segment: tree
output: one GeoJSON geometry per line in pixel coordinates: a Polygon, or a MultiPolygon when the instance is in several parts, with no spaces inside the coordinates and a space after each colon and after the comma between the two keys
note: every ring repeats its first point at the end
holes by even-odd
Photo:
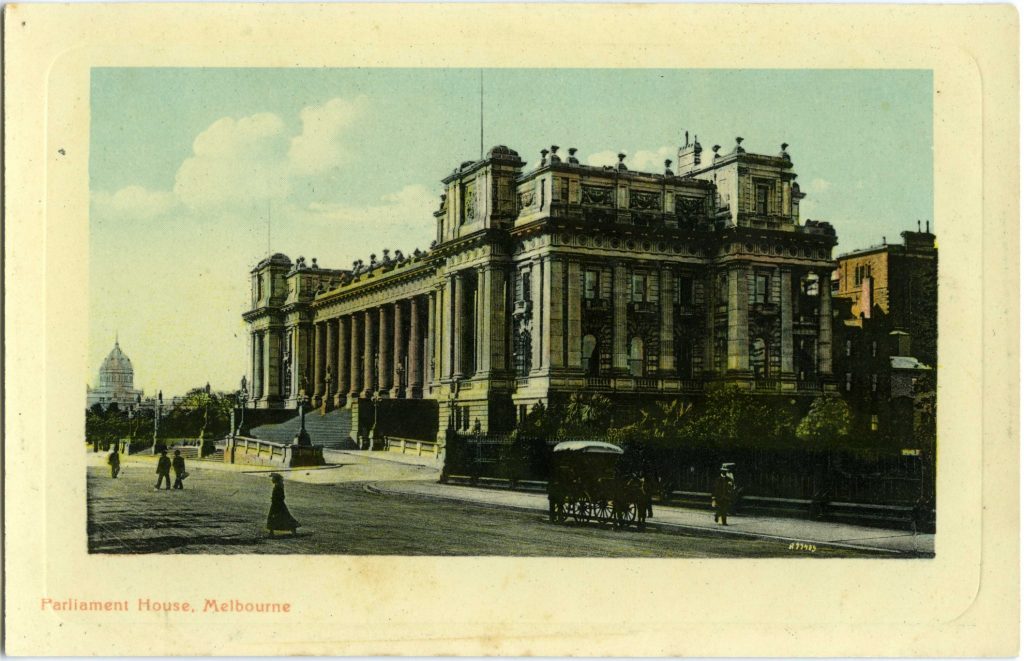
{"type": "Polygon", "coordinates": [[[815,399],[806,415],[800,422],[796,430],[797,437],[806,442],[820,446],[837,445],[846,440],[850,433],[852,422],[852,413],[847,403],[838,396],[820,396],[815,399]]]}

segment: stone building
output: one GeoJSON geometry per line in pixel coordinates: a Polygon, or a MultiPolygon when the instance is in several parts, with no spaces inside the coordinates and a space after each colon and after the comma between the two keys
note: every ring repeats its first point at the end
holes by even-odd
{"type": "Polygon", "coordinates": [[[882,436],[909,446],[913,430],[914,398],[935,388],[934,369],[936,365],[938,256],[934,235],[927,224],[925,230],[901,232],[902,244],[884,244],[840,255],[832,280],[836,311],[835,373],[839,388],[851,405],[855,416],[855,433],[882,436]]]}
{"type": "Polygon", "coordinates": [[[87,394],[86,409],[98,404],[105,409],[109,408],[111,404],[117,404],[122,411],[137,407],[142,395],[142,390],[135,390],[133,386],[134,372],[130,359],[120,348],[118,340],[114,340],[116,344],[104,360],[99,370],[97,386],[93,388],[87,385],[87,394]]]}
{"type": "Polygon", "coordinates": [[[440,437],[447,426],[486,433],[508,430],[537,402],[551,404],[577,392],[602,393],[621,406],[655,398],[695,398],[713,381],[728,382],[763,393],[813,393],[833,388],[831,275],[836,234],[828,223],[800,220],[799,205],[802,196],[785,143],[778,155],[747,154],[740,138],[727,154],[716,145],[709,154],[687,134],[675,168],[656,173],[630,171],[621,153],[616,166],[593,167],[579,163],[572,148],[564,159],[556,145],[542,151],[539,166],[528,171],[518,153],[504,146],[493,147],[482,160],[464,162],[447,177],[435,219],[435,239],[428,252],[384,253],[346,269],[326,269],[278,254],[261,261],[252,271],[252,308],[243,315],[251,330],[251,408],[296,407],[300,393],[308,395],[314,406],[349,407],[368,400],[434,400],[440,437]]]}

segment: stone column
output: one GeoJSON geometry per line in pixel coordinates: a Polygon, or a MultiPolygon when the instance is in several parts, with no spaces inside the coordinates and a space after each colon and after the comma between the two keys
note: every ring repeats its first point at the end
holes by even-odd
{"type": "Polygon", "coordinates": [[[542,363],[544,354],[544,341],[545,330],[544,323],[546,315],[543,314],[544,302],[544,294],[543,281],[545,266],[543,261],[535,260],[531,266],[531,305],[532,309],[531,316],[532,325],[531,336],[531,372],[537,372],[543,367],[542,363]]]}
{"type": "Polygon", "coordinates": [[[781,340],[780,371],[783,376],[792,376],[794,372],[793,316],[792,285],[792,271],[788,269],[780,269],[780,330],[781,340]]]}
{"type": "Polygon", "coordinates": [[[819,310],[818,355],[818,366],[820,376],[832,376],[832,309],[830,275],[828,271],[817,272],[818,280],[819,310]]]}
{"type": "Polygon", "coordinates": [[[300,323],[295,326],[293,354],[294,359],[292,393],[296,399],[301,392],[307,397],[311,395],[310,391],[312,384],[307,382],[309,376],[309,339],[312,329],[308,323],[300,323]]]}
{"type": "Polygon", "coordinates": [[[572,260],[568,262],[568,277],[566,294],[568,306],[568,311],[566,323],[567,345],[568,349],[567,356],[567,367],[578,370],[582,368],[582,295],[582,275],[579,261],[572,260]]]}
{"type": "Polygon", "coordinates": [[[474,324],[473,346],[474,352],[474,374],[486,373],[487,369],[489,349],[489,325],[486,320],[491,314],[488,302],[488,290],[486,284],[485,267],[481,266],[476,268],[476,286],[474,292],[474,304],[473,308],[474,324]]]}
{"type": "Polygon", "coordinates": [[[727,369],[731,371],[749,371],[748,280],[749,266],[740,266],[729,270],[728,281],[728,332],[727,369]]]}
{"type": "Polygon", "coordinates": [[[319,406],[323,397],[325,365],[324,357],[325,343],[325,325],[321,322],[314,324],[314,350],[313,354],[314,366],[314,378],[312,398],[312,406],[319,406]]]}
{"type": "Polygon", "coordinates": [[[256,401],[259,397],[259,392],[257,388],[257,376],[259,369],[258,336],[257,331],[251,331],[249,339],[250,356],[249,389],[249,401],[256,401]]]}
{"type": "Polygon", "coordinates": [[[546,314],[545,326],[548,330],[547,334],[548,338],[546,343],[548,356],[547,365],[556,369],[565,367],[566,363],[565,350],[565,301],[564,294],[565,264],[561,259],[551,258],[548,262],[545,278],[546,303],[544,307],[546,314]]]}
{"type": "Polygon", "coordinates": [[[392,362],[392,377],[391,398],[404,397],[405,387],[402,383],[405,359],[405,348],[407,341],[404,331],[403,301],[399,300],[394,303],[393,312],[393,327],[392,362]]]}
{"type": "Polygon", "coordinates": [[[440,294],[440,289],[429,293],[427,299],[427,337],[426,348],[427,352],[424,358],[424,388],[438,380],[440,373],[440,363],[441,353],[437,348],[440,332],[440,325],[437,319],[437,310],[439,306],[437,299],[440,294]]]}
{"type": "Polygon", "coordinates": [[[347,393],[349,392],[351,380],[351,354],[349,353],[351,325],[349,316],[343,316],[338,319],[337,356],[337,385],[334,406],[340,406],[344,405],[347,393]]]}
{"type": "Polygon", "coordinates": [[[378,331],[376,321],[376,312],[372,309],[367,309],[364,314],[363,338],[364,336],[363,353],[363,397],[371,397],[376,389],[376,381],[374,357],[374,345],[378,331]]]}
{"type": "Polygon", "coordinates": [[[360,352],[364,345],[360,342],[363,331],[364,319],[356,312],[350,317],[349,354],[349,400],[354,403],[359,397],[364,387],[363,382],[365,373],[362,368],[364,355],[360,352]]]}
{"type": "Polygon", "coordinates": [[[379,319],[378,324],[377,361],[377,377],[378,381],[377,388],[382,396],[387,396],[391,385],[391,345],[389,337],[392,323],[387,306],[379,306],[378,311],[379,319]]]}
{"type": "Polygon", "coordinates": [[[325,350],[326,360],[324,382],[324,401],[333,404],[338,386],[339,378],[339,374],[337,362],[337,319],[329,319],[324,323],[326,336],[326,345],[325,350]],[[328,383],[327,376],[330,373],[330,380],[328,383]]]}
{"type": "Polygon", "coordinates": [[[255,340],[253,388],[254,399],[258,400],[264,397],[263,375],[264,371],[264,331],[257,331],[255,334],[255,340]]]}
{"type": "Polygon", "coordinates": [[[452,360],[453,364],[452,377],[457,380],[464,378],[463,351],[463,344],[465,329],[465,322],[463,318],[465,309],[465,283],[462,275],[457,273],[454,277],[453,290],[452,327],[453,331],[451,340],[453,345],[452,360]]]}
{"type": "Polygon", "coordinates": [[[267,403],[280,401],[281,343],[281,337],[279,329],[269,329],[265,332],[264,341],[264,361],[263,378],[267,403]]]}
{"type": "Polygon", "coordinates": [[[413,296],[409,302],[409,339],[407,348],[408,362],[406,397],[410,399],[422,397],[423,384],[422,371],[424,362],[422,355],[424,344],[421,330],[419,296],[413,296]]]}
{"type": "Polygon", "coordinates": [[[659,301],[660,305],[659,346],[659,370],[663,376],[675,376],[677,358],[675,354],[674,337],[674,294],[675,284],[671,267],[663,266],[660,273],[659,301]]]}
{"type": "Polygon", "coordinates": [[[482,271],[481,278],[482,304],[481,361],[479,372],[487,375],[508,369],[505,359],[506,353],[507,320],[508,316],[506,288],[506,274],[504,269],[497,265],[489,265],[482,271]]]}
{"type": "Polygon", "coordinates": [[[627,312],[630,287],[629,276],[625,264],[617,261],[613,266],[614,275],[612,280],[613,294],[613,326],[612,349],[612,372],[621,375],[628,373],[628,339],[627,312]]]}

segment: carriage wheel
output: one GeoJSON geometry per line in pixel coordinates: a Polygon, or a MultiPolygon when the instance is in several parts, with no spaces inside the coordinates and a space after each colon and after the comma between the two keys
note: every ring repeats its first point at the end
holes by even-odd
{"type": "Polygon", "coordinates": [[[587,521],[590,515],[589,506],[589,502],[580,500],[576,502],[572,512],[574,520],[579,523],[587,521]]]}
{"type": "Polygon", "coordinates": [[[598,520],[604,522],[613,520],[613,513],[611,503],[606,500],[599,500],[593,504],[593,515],[598,520]]]}
{"type": "Polygon", "coordinates": [[[638,510],[636,504],[632,502],[630,502],[623,507],[620,511],[620,519],[624,525],[626,525],[637,520],[638,510]]]}

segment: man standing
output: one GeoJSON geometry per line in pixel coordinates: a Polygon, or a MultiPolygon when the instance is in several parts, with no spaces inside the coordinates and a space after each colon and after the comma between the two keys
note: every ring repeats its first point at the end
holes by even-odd
{"type": "Polygon", "coordinates": [[[120,471],[120,460],[117,446],[115,445],[113,450],[108,456],[108,464],[110,465],[111,473],[111,478],[116,479],[120,471]]]}
{"type": "Polygon", "coordinates": [[[171,461],[167,456],[166,450],[161,450],[156,470],[158,478],[155,488],[158,491],[162,482],[166,479],[166,490],[170,489],[171,484],[169,475],[171,467],[171,461]]]}
{"type": "Polygon", "coordinates": [[[720,471],[720,474],[715,483],[712,495],[712,504],[715,512],[714,519],[716,523],[721,519],[721,525],[727,525],[727,515],[732,505],[735,494],[735,483],[726,465],[723,465],[720,471]]]}
{"type": "Polygon", "coordinates": [[[186,475],[185,466],[185,462],[181,454],[180,450],[175,450],[174,454],[175,454],[172,464],[175,474],[175,481],[173,487],[175,489],[183,489],[183,480],[186,475]]]}

